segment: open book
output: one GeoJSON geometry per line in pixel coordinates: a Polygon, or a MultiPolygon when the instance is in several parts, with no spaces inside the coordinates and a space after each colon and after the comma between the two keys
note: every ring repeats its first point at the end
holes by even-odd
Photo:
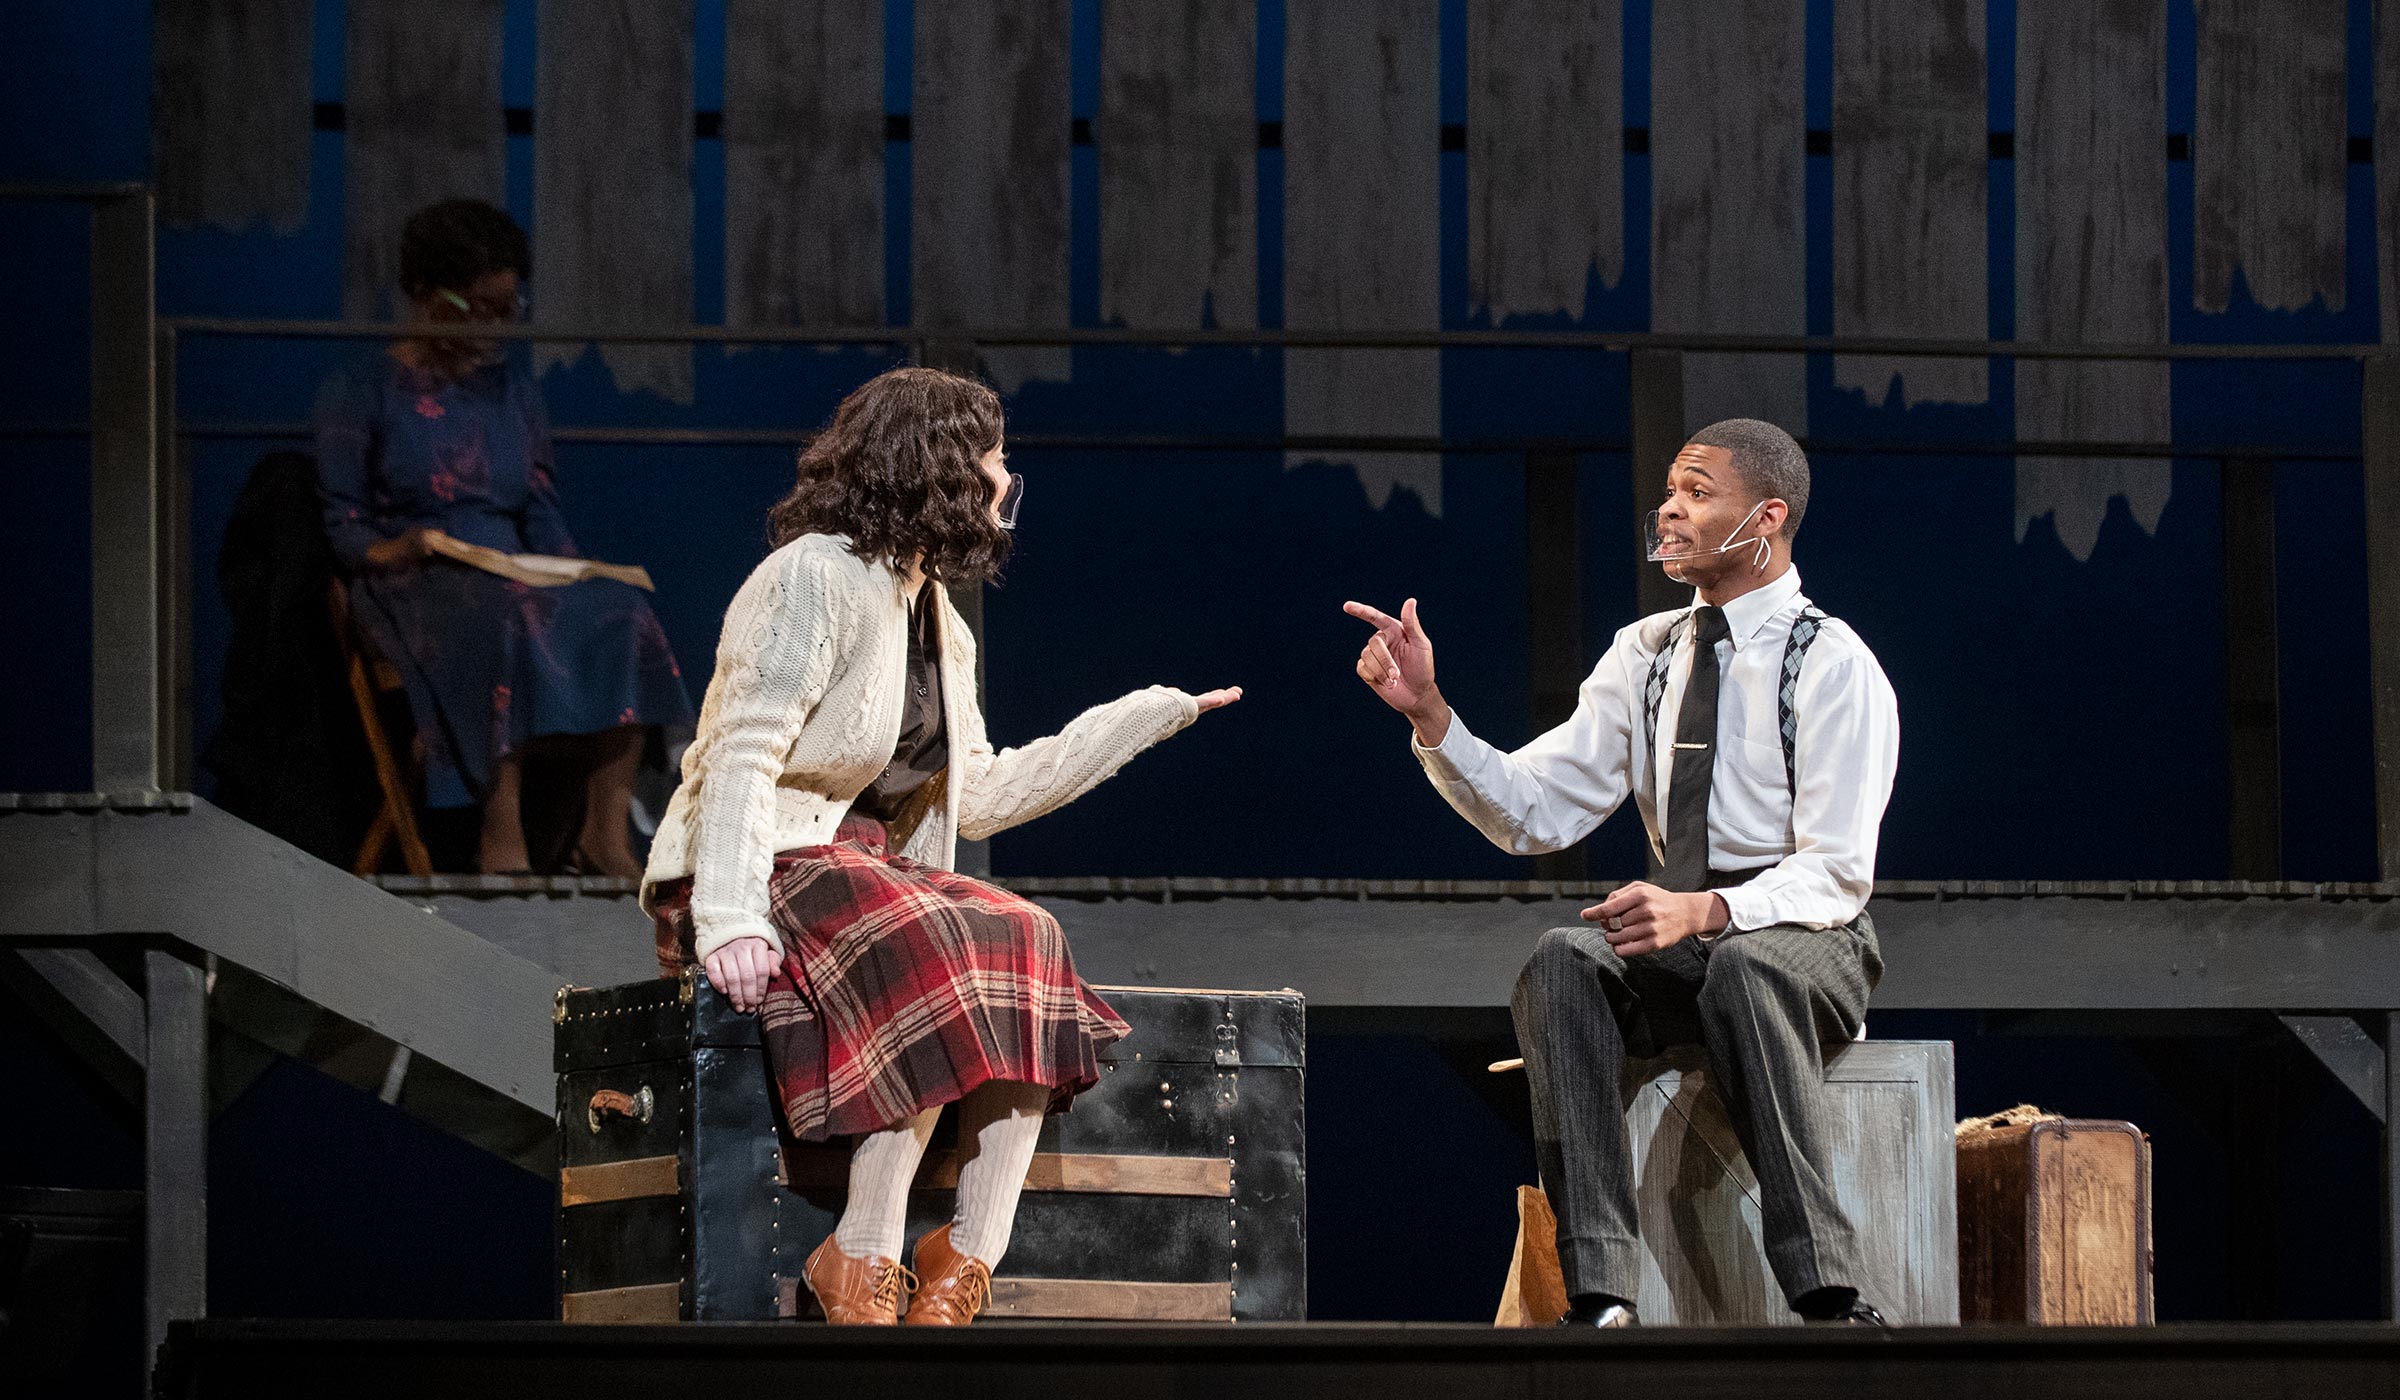
{"type": "Polygon", "coordinates": [[[472,567],[531,586],[556,587],[596,578],[616,580],[647,591],[655,591],[654,582],[643,567],[611,564],[585,559],[536,554],[514,554],[462,541],[437,530],[427,530],[425,539],[435,552],[472,567]]]}

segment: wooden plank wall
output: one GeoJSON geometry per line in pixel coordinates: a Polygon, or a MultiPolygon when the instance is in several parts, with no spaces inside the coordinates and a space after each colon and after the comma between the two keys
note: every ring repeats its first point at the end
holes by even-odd
{"type": "Polygon", "coordinates": [[[1623,24],[1619,0],[1467,0],[1468,277],[1470,313],[1484,311],[1495,326],[1517,315],[1584,315],[1589,282],[1613,286],[1623,277],[1623,24]]]}
{"type": "MultiPolygon", "coordinates": [[[[693,311],[692,163],[693,159],[692,0],[540,0],[537,69],[533,239],[546,319],[615,330],[670,329],[692,323],[693,311]]],[[[687,345],[611,345],[600,350],[617,388],[687,404],[693,401],[693,350],[687,345]]],[[[585,346],[538,345],[533,360],[536,371],[581,357],[585,346]]]]}
{"type": "Polygon", "coordinates": [[[2400,0],[2375,0],[2373,23],[2374,142],[2379,265],[2378,290],[2382,341],[2387,344],[2400,344],[2400,0]]]}
{"type": "MultiPolygon", "coordinates": [[[[883,6],[875,0],[726,0],[726,322],[861,327],[887,321],[883,6]]],[[[1838,334],[1981,337],[1988,334],[1984,0],[1833,0],[1833,330],[1838,334]]],[[[1439,0],[1285,6],[1283,318],[1293,329],[1428,330],[1440,326],[1439,0]]],[[[1130,326],[1257,325],[1257,6],[1248,0],[1100,4],[1100,318],[1130,326]]],[[[1805,329],[1803,0],[1682,0],[1650,16],[1650,132],[1652,330],[1796,334],[1805,329]]],[[[912,173],[911,320],[941,326],[1069,323],[1071,0],[998,7],[918,4],[914,24],[912,173]]],[[[2164,0],[2020,0],[2015,68],[2016,334],[2027,339],[2164,339],[2164,0]]],[[[656,327],[691,319],[692,3],[541,0],[534,230],[546,318],[656,327]]],[[[1479,317],[1577,317],[1625,272],[1623,0],[1466,0],[1467,305],[1479,317]]],[[[2197,0],[2192,304],[2225,311],[2237,282],[2268,309],[2345,305],[2347,12],[2344,0],[2197,0]]],[[[345,14],[344,314],[392,312],[400,223],[436,198],[505,199],[501,0],[350,0],[345,14]]],[[[159,0],[154,27],[154,167],[167,223],[295,230],[309,212],[314,10],[305,0],[159,0]]],[[[1286,426],[1300,434],[1440,434],[1438,353],[1311,351],[1286,356],[1286,426]]],[[[2015,376],[2019,435],[2156,441],[2168,432],[2167,372],[2158,365],[2022,363],[2015,376]]],[[[2087,560],[2114,499],[2154,529],[2172,488],[2164,462],[2019,461],[2015,530],[2048,516],[2072,556],[2087,560]]],[[[2400,0],[2373,0],[2380,334],[2400,338],[2400,0]]],[[[1686,426],[1748,413],[1809,431],[1808,381],[1800,358],[1690,355],[1683,366],[1686,426]]],[[[1990,391],[1984,362],[1843,356],[1832,381],[1879,403],[1982,403],[1990,391]]],[[[1371,505],[1404,491],[1440,511],[1438,456],[1301,453],[1357,467],[1371,505]]],[[[689,401],[693,357],[680,347],[618,347],[604,356],[619,386],[689,401]]],[[[1069,374],[1068,351],[998,349],[984,361],[1004,390],[1069,374]]]]}
{"type": "Polygon", "coordinates": [[[345,43],[344,274],[343,315],[353,318],[384,316],[402,307],[397,286],[399,241],[403,223],[416,209],[445,198],[471,197],[502,205],[506,197],[504,116],[501,91],[502,0],[348,0],[345,43]]]}
{"type": "MultiPolygon", "coordinates": [[[[921,325],[1065,327],[1069,321],[1070,0],[1018,0],[1008,5],[961,5],[942,0],[918,0],[914,10],[914,69],[911,156],[913,318],[921,325]]],[[[1071,370],[1070,350],[1054,347],[986,349],[982,363],[1004,394],[1034,379],[1067,380],[1071,370]]]]}
{"type": "Polygon", "coordinates": [[[725,318],[727,325],[871,327],[886,321],[884,18],[883,0],[822,0],[799,6],[784,0],[727,0],[723,136],[726,167],[725,318]]]}
{"type": "Polygon", "coordinates": [[[1100,316],[1103,321],[1141,328],[1255,328],[1258,323],[1257,240],[1256,7],[1252,0],[1197,0],[1167,7],[1144,0],[1107,0],[1102,9],[1100,105],[1096,136],[1100,183],[1100,316]]]}
{"type": "Polygon", "coordinates": [[[313,100],[313,0],[159,0],[154,9],[153,49],[152,158],[160,221],[172,227],[210,226],[236,233],[262,223],[277,234],[293,234],[305,224],[309,212],[313,100]]]}
{"type": "MultiPolygon", "coordinates": [[[[2022,340],[2094,343],[2164,342],[2169,336],[2166,210],[2165,0],[2019,0],[2015,146],[2016,208],[2016,336],[2022,340]]],[[[2016,365],[2016,429],[2020,439],[2163,443],[2171,439],[2170,366],[2163,362],[2026,360],[2016,365]]],[[[2016,537],[2022,543],[2033,520],[2047,516],[2072,557],[2089,561],[2111,500],[2122,496],[2142,529],[2155,532],[2172,488],[2170,460],[2021,457],[2016,466],[2016,537]]]]}
{"type": "MultiPolygon", "coordinates": [[[[1835,335],[1981,339],[1988,335],[1986,35],[1983,0],[1836,0],[1833,109],[1833,327],[1835,335]]],[[[1896,377],[1902,403],[1982,403],[1990,396],[1986,360],[1836,356],[1835,386],[1864,391],[1869,404],[1883,404],[1896,377]]]]}
{"type": "MultiPolygon", "coordinates": [[[[1301,4],[1288,7],[1283,137],[1285,325],[1292,330],[1427,331],[1439,329],[1439,33],[1437,0],[1357,0],[1340,4],[1301,4]]],[[[1292,434],[1434,436],[1441,430],[1439,351],[1309,349],[1285,354],[1285,428],[1292,434]]],[[[1380,509],[1406,489],[1432,514],[1441,510],[1441,465],[1438,453],[1296,453],[1286,456],[1289,467],[1329,460],[1355,465],[1370,506],[1380,509]]]]}
{"type": "Polygon", "coordinates": [[[2319,302],[2330,311],[2345,305],[2346,33],[2344,0],[2198,0],[2198,93],[2192,141],[2194,167],[2194,304],[2208,312],[2228,309],[2237,272],[2257,306],[2286,311],[2319,302]]]}
{"type": "MultiPolygon", "coordinates": [[[[1806,333],[1805,215],[1804,0],[1689,0],[1654,8],[1651,35],[1652,329],[1659,331],[1798,336],[1806,333]]],[[[1683,361],[1684,422],[1689,431],[1728,417],[1765,418],[1799,437],[1808,434],[1807,363],[1802,356],[1685,354],[1683,361]]]]}

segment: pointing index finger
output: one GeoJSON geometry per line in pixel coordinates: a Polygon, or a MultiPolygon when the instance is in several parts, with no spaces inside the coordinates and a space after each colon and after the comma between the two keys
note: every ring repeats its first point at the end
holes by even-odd
{"type": "Polygon", "coordinates": [[[1387,630],[1398,631],[1402,626],[1397,620],[1381,611],[1363,603],[1351,601],[1344,604],[1344,611],[1352,616],[1368,622],[1380,631],[1387,630]]]}

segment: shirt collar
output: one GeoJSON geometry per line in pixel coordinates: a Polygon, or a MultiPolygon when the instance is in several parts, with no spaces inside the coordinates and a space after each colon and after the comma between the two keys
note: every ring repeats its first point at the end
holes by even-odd
{"type": "MultiPolygon", "coordinates": [[[[1795,565],[1774,581],[1734,599],[1723,608],[1727,621],[1730,641],[1737,652],[1750,642],[1768,622],[1799,598],[1802,584],[1795,565]]],[[[1695,610],[1701,605],[1696,594],[1693,605],[1695,610]]]]}

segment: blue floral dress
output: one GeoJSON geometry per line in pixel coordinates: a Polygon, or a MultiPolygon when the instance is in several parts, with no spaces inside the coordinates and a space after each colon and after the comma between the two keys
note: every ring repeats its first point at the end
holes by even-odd
{"type": "Polygon", "coordinates": [[[481,802],[496,762],[538,736],[590,734],[624,725],[689,726],[695,717],[674,656],[643,592],[612,580],[590,580],[556,588],[530,587],[436,556],[397,570],[371,569],[363,561],[369,546],[420,525],[509,553],[579,554],[558,507],[552,449],[539,390],[519,356],[477,369],[455,383],[441,380],[380,353],[330,377],[320,392],[316,416],[317,463],[327,535],[340,564],[352,575],[352,613],[402,675],[426,757],[426,805],[452,808],[481,802]]]}

